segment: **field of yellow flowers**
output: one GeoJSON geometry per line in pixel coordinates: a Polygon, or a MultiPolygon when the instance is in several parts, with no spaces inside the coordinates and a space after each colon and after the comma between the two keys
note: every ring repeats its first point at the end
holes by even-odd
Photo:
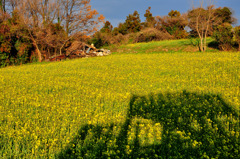
{"type": "Polygon", "coordinates": [[[31,64],[21,66],[4,68],[0,69],[0,158],[117,158],[164,158],[168,156],[182,157],[193,156],[201,158],[214,157],[218,158],[225,157],[234,158],[240,156],[239,130],[240,78],[240,52],[215,52],[213,53],[160,53],[144,54],[116,54],[104,57],[78,59],[53,63],[31,64]]]}

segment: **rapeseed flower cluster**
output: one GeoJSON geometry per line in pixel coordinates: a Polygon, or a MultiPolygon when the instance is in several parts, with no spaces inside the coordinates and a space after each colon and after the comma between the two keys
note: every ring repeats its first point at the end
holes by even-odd
{"type": "MultiPolygon", "coordinates": [[[[167,53],[157,54],[117,54],[104,57],[84,59],[79,59],[54,63],[32,64],[15,67],[7,67],[0,70],[0,158],[56,158],[60,156],[77,155],[88,158],[94,158],[101,155],[105,157],[116,158],[135,156],[146,158],[151,154],[158,158],[160,153],[155,150],[163,148],[174,156],[179,154],[172,152],[173,141],[178,141],[181,146],[194,152],[201,148],[204,143],[190,132],[198,133],[210,129],[212,134],[217,133],[221,129],[228,130],[227,133],[235,139],[240,139],[238,130],[239,120],[234,113],[230,116],[220,112],[216,117],[210,118],[212,114],[210,107],[216,107],[219,100],[215,95],[210,101],[207,97],[204,101],[199,97],[193,95],[179,100],[176,95],[181,96],[184,90],[201,94],[220,94],[223,99],[239,112],[240,98],[239,86],[240,80],[240,53],[220,53],[181,53],[171,54],[167,53]],[[136,99],[132,113],[128,120],[129,110],[129,105],[132,95],[145,96],[149,94],[165,93],[169,92],[174,94],[171,98],[167,95],[160,108],[152,103],[158,103],[160,99],[148,97],[136,99]],[[177,107],[200,100],[201,103],[200,109],[191,109],[190,107],[180,111],[177,107]],[[183,131],[183,126],[179,123],[185,123],[192,131],[183,131]],[[165,147],[160,147],[164,143],[170,143],[165,147]],[[151,111],[164,112],[162,115],[151,111]],[[197,119],[197,115],[203,115],[201,119],[197,119]],[[222,123],[222,128],[215,123],[222,123]],[[174,107],[168,108],[170,102],[174,107]],[[168,113],[169,118],[163,116],[168,113]],[[203,110],[205,105],[208,110],[203,110]],[[208,111],[209,115],[203,116],[208,111]],[[190,118],[186,122],[186,117],[190,118]],[[139,151],[143,153],[135,154],[139,151]]],[[[214,141],[205,141],[215,145],[214,141]]],[[[220,141],[226,144],[231,141],[220,141]]]]}

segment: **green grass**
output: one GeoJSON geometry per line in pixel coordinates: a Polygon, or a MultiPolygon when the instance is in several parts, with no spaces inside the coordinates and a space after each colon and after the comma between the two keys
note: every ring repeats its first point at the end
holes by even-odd
{"type": "Polygon", "coordinates": [[[208,52],[204,53],[192,52],[159,53],[151,51],[151,54],[145,53],[161,44],[174,46],[187,41],[181,40],[179,41],[156,42],[128,45],[124,46],[128,51],[103,57],[69,60],[61,62],[25,65],[9,67],[0,69],[0,130],[0,158],[75,158],[79,157],[90,158],[137,158],[162,158],[171,156],[176,158],[183,157],[203,158],[211,157],[239,158],[239,110],[240,98],[239,93],[240,73],[240,52],[208,52]],[[133,52],[139,47],[139,55],[133,52]]]}
{"type": "MultiPolygon", "coordinates": [[[[158,41],[156,42],[154,41],[146,43],[138,43],[123,45],[117,48],[114,48],[115,51],[116,49],[116,53],[163,53],[190,52],[198,52],[199,50],[197,45],[198,39],[182,39],[180,40],[174,40],[158,41]]],[[[214,40],[210,38],[208,38],[207,41],[208,48],[206,52],[215,52],[219,51],[215,48],[214,44],[214,40]]],[[[111,46],[110,49],[112,49],[111,46]]]]}

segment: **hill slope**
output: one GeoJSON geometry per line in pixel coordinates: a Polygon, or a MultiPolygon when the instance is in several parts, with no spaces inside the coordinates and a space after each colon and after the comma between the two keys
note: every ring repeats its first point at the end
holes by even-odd
{"type": "MultiPolygon", "coordinates": [[[[154,41],[146,43],[139,43],[123,45],[119,47],[115,48],[113,48],[117,46],[113,46],[110,49],[116,50],[117,53],[165,53],[184,52],[197,52],[199,51],[197,43],[199,42],[198,39],[182,39],[180,40],[174,40],[158,41],[154,41]]],[[[214,40],[210,38],[207,39],[208,48],[206,52],[217,52],[218,50],[216,48],[214,40]]]]}

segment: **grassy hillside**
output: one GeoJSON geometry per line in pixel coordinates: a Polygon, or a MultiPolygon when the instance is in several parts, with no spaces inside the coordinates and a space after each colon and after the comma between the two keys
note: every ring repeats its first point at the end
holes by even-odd
{"type": "MultiPolygon", "coordinates": [[[[33,64],[0,69],[0,129],[0,158],[75,158],[81,156],[87,158],[119,158],[153,157],[158,158],[170,156],[177,157],[186,157],[190,155],[194,158],[221,157],[234,158],[239,157],[239,112],[240,54],[231,52],[197,53],[179,52],[173,53],[158,53],[146,54],[147,50],[154,50],[160,42],[153,43],[126,45],[128,54],[115,54],[104,57],[88,58],[52,63],[33,64]],[[139,48],[142,54],[134,54],[135,48],[139,48]]],[[[172,46],[182,41],[172,41],[172,46]]]]}
{"type": "MultiPolygon", "coordinates": [[[[119,46],[110,46],[113,47],[109,49],[113,50],[111,49],[116,50],[117,53],[167,53],[186,52],[197,52],[199,51],[198,46],[198,39],[182,39],[180,40],[172,40],[160,41],[156,41],[145,43],[138,43],[119,46]]],[[[214,41],[214,39],[209,38],[208,37],[207,42],[208,47],[207,52],[217,52],[216,45],[214,41]]]]}

